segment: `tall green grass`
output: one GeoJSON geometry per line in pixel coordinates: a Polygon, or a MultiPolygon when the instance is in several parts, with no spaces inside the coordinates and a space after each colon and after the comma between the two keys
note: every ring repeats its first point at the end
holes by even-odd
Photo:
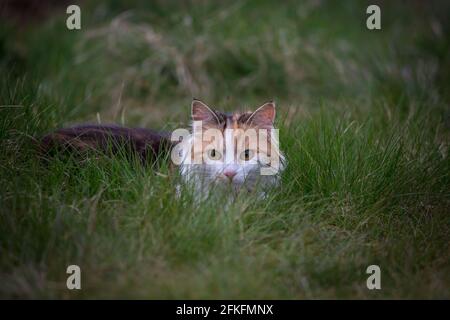
{"type": "Polygon", "coordinates": [[[450,276],[450,209],[449,112],[448,6],[439,2],[398,4],[382,2],[382,31],[370,31],[365,28],[365,2],[292,1],[283,6],[271,1],[207,2],[179,3],[158,1],[82,2],[82,31],[68,31],[65,27],[65,8],[59,8],[43,21],[18,28],[8,20],[1,22],[0,43],[0,271],[0,298],[449,298],[450,276]],[[252,197],[241,197],[230,207],[220,195],[196,206],[188,189],[176,198],[174,190],[180,179],[164,160],[162,166],[143,166],[136,160],[95,154],[81,161],[70,156],[56,157],[47,163],[40,160],[35,148],[37,138],[58,127],[81,122],[113,122],[126,125],[170,129],[188,125],[190,100],[194,96],[224,110],[255,108],[270,98],[277,101],[281,146],[288,161],[281,187],[272,191],[264,202],[252,197]],[[66,288],[66,268],[75,263],[82,269],[82,290],[72,292],[66,288]],[[371,291],[366,288],[366,268],[373,263],[382,267],[382,289],[371,291]]]}

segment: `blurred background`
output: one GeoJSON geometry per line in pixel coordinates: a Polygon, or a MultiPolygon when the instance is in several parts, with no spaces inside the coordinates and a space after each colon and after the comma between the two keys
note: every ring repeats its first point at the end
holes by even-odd
{"type": "Polygon", "coordinates": [[[36,92],[58,106],[66,121],[93,120],[98,111],[104,121],[123,121],[144,126],[160,126],[165,121],[186,119],[191,98],[196,97],[219,108],[228,110],[246,107],[255,107],[270,99],[275,99],[283,112],[309,112],[321,104],[341,109],[355,104],[360,112],[382,103],[403,113],[418,107],[410,104],[411,99],[432,100],[433,106],[442,110],[448,100],[449,60],[448,20],[449,3],[445,1],[375,1],[381,8],[382,29],[371,31],[366,28],[366,7],[374,1],[268,1],[262,0],[226,1],[55,1],[10,0],[1,2],[0,60],[3,79],[14,79],[26,73],[28,81],[39,82],[36,92]],[[69,2],[78,4],[81,9],[81,30],[66,29],[66,9],[69,2]],[[289,111],[294,104],[296,110],[289,111]]]}

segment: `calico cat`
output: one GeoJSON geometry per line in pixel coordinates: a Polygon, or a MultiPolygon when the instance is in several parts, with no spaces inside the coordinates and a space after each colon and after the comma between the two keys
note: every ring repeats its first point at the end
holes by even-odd
{"type": "Polygon", "coordinates": [[[184,181],[193,185],[200,194],[206,194],[211,187],[224,186],[235,194],[239,191],[245,190],[252,193],[258,185],[260,188],[258,194],[263,195],[266,189],[275,187],[279,183],[280,173],[284,167],[285,160],[283,155],[280,151],[274,124],[275,116],[275,104],[270,101],[253,112],[243,112],[225,113],[213,110],[199,100],[193,100],[192,105],[192,123],[191,133],[186,139],[185,143],[180,145],[180,172],[184,181]],[[196,156],[199,161],[195,162],[196,156]]]}
{"type": "Polygon", "coordinates": [[[56,149],[80,153],[90,150],[100,150],[114,153],[124,147],[128,151],[137,155],[144,164],[154,162],[157,157],[169,152],[173,163],[179,166],[179,171],[184,182],[191,185],[202,194],[206,194],[214,187],[228,188],[234,194],[243,190],[251,192],[258,188],[258,194],[264,195],[264,191],[279,185],[280,175],[285,166],[285,159],[279,148],[277,132],[274,127],[275,113],[275,104],[271,102],[266,103],[253,112],[243,112],[225,113],[214,110],[201,101],[194,99],[191,106],[192,125],[190,130],[174,130],[171,134],[142,128],[127,128],[114,125],[81,125],[57,130],[43,137],[40,144],[41,151],[47,156],[56,149]]]}

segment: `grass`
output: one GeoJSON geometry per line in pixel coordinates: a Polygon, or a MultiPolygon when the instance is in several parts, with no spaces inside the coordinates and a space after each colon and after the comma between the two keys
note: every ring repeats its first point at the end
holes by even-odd
{"type": "Polygon", "coordinates": [[[0,184],[0,298],[291,298],[450,298],[450,247],[449,74],[448,5],[438,2],[382,2],[382,31],[370,31],[365,28],[367,2],[290,1],[283,7],[274,1],[228,1],[182,3],[159,1],[129,1],[82,2],[82,31],[68,31],[65,27],[65,7],[56,7],[50,15],[19,27],[11,18],[0,21],[0,184]],[[169,130],[188,125],[190,99],[194,96],[225,110],[258,106],[270,99],[277,101],[281,144],[289,163],[280,189],[273,191],[265,202],[243,197],[226,210],[220,197],[196,207],[188,190],[178,199],[174,190],[178,177],[169,171],[167,162],[160,167],[142,166],[136,161],[97,155],[80,162],[70,157],[58,157],[46,164],[39,160],[34,147],[34,139],[61,126],[83,122],[115,123],[169,130]],[[82,290],[72,292],[66,288],[66,268],[75,263],[82,269],[82,290]],[[365,269],[373,263],[381,266],[382,290],[367,290],[365,269]]]}

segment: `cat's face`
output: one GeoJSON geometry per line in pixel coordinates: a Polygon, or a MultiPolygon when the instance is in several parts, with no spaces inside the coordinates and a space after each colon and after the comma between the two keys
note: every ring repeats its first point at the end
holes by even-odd
{"type": "Polygon", "coordinates": [[[187,143],[183,149],[184,159],[181,165],[181,172],[183,177],[204,191],[214,186],[231,189],[233,191],[245,190],[252,191],[257,185],[272,186],[278,182],[279,173],[283,168],[283,157],[278,147],[277,134],[273,124],[275,116],[275,106],[273,102],[266,103],[255,111],[241,113],[237,112],[228,114],[213,110],[199,100],[194,100],[192,104],[192,132],[187,143]]]}

